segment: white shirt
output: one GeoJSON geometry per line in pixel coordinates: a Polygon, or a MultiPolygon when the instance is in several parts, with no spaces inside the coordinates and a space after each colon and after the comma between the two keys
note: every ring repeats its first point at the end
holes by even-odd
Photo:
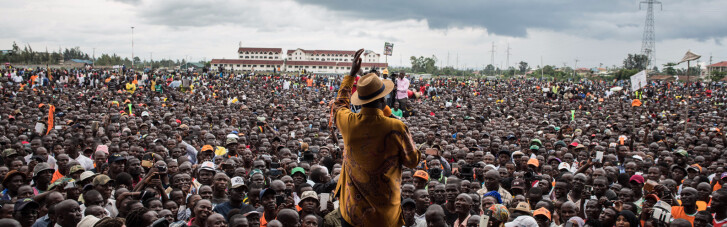
{"type": "Polygon", "coordinates": [[[75,160],[79,162],[79,163],[85,170],[89,170],[94,168],[93,165],[93,161],[89,158],[83,155],[84,154],[79,154],[79,155],[75,160]]]}
{"type": "MultiPolygon", "coordinates": [[[[48,155],[46,163],[48,163],[50,167],[51,168],[56,169],[56,159],[52,156],[48,155]]],[[[28,162],[29,164],[31,157],[34,155],[30,154],[28,156],[27,154],[24,158],[27,164],[28,162]]]]}

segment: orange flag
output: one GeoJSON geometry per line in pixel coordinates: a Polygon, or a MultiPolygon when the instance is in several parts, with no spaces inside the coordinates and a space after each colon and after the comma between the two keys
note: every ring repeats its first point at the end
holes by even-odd
{"type": "Polygon", "coordinates": [[[46,134],[47,135],[54,126],[54,118],[55,106],[49,104],[48,122],[48,126],[46,134]]]}

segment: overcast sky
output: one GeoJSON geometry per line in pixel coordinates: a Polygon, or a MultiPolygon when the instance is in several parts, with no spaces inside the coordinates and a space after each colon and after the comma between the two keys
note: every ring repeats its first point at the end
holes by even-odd
{"type": "MultiPolygon", "coordinates": [[[[13,41],[21,45],[29,44],[36,50],[64,48],[78,46],[90,55],[94,47],[97,56],[103,53],[116,53],[124,57],[131,57],[131,26],[134,26],[134,53],[143,59],[176,58],[189,57],[193,61],[216,58],[236,58],[238,44],[249,47],[279,47],[285,49],[333,49],[354,50],[362,47],[381,53],[385,41],[395,43],[393,55],[387,61],[393,65],[409,65],[409,56],[437,56],[438,64],[480,69],[491,62],[491,45],[495,44],[495,66],[506,66],[508,42],[510,47],[509,65],[514,66],[520,61],[526,61],[535,69],[543,58],[543,64],[573,67],[577,58],[579,67],[620,66],[627,53],[640,53],[646,11],[644,3],[639,11],[639,0],[456,0],[452,1],[434,0],[214,0],[49,0],[16,1],[1,0],[0,19],[3,23],[0,35],[0,49],[10,49],[13,41]]],[[[663,11],[656,7],[656,59],[658,65],[679,60],[688,49],[703,56],[699,61],[708,62],[711,54],[714,62],[727,61],[727,0],[663,0],[663,11]]]]}

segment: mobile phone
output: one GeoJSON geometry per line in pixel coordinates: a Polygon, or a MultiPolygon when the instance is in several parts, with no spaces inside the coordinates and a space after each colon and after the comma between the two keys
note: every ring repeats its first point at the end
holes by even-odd
{"type": "Polygon", "coordinates": [[[489,225],[489,220],[492,215],[492,210],[487,209],[487,210],[484,211],[484,213],[480,218],[480,220],[479,227],[488,227],[489,225]]]}
{"type": "Polygon", "coordinates": [[[276,169],[271,169],[269,172],[270,175],[273,176],[278,176],[282,174],[282,172],[280,170],[276,169]]]}
{"type": "Polygon", "coordinates": [[[153,156],[151,154],[147,154],[142,157],[142,159],[141,166],[145,168],[151,168],[153,165],[153,156]]]}
{"type": "Polygon", "coordinates": [[[425,154],[430,155],[437,156],[439,155],[437,150],[433,148],[428,148],[425,150],[425,154]]]}
{"type": "Polygon", "coordinates": [[[276,205],[279,206],[283,203],[285,202],[285,198],[284,195],[277,195],[275,196],[276,200],[276,205]]]}
{"type": "Polygon", "coordinates": [[[596,159],[599,161],[597,162],[602,162],[604,153],[603,151],[597,151],[596,154],[596,159]]]}

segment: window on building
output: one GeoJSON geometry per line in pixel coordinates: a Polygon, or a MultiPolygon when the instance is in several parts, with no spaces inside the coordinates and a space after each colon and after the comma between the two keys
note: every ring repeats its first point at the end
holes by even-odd
{"type": "Polygon", "coordinates": [[[240,67],[240,65],[238,64],[235,66],[240,67]]]}

